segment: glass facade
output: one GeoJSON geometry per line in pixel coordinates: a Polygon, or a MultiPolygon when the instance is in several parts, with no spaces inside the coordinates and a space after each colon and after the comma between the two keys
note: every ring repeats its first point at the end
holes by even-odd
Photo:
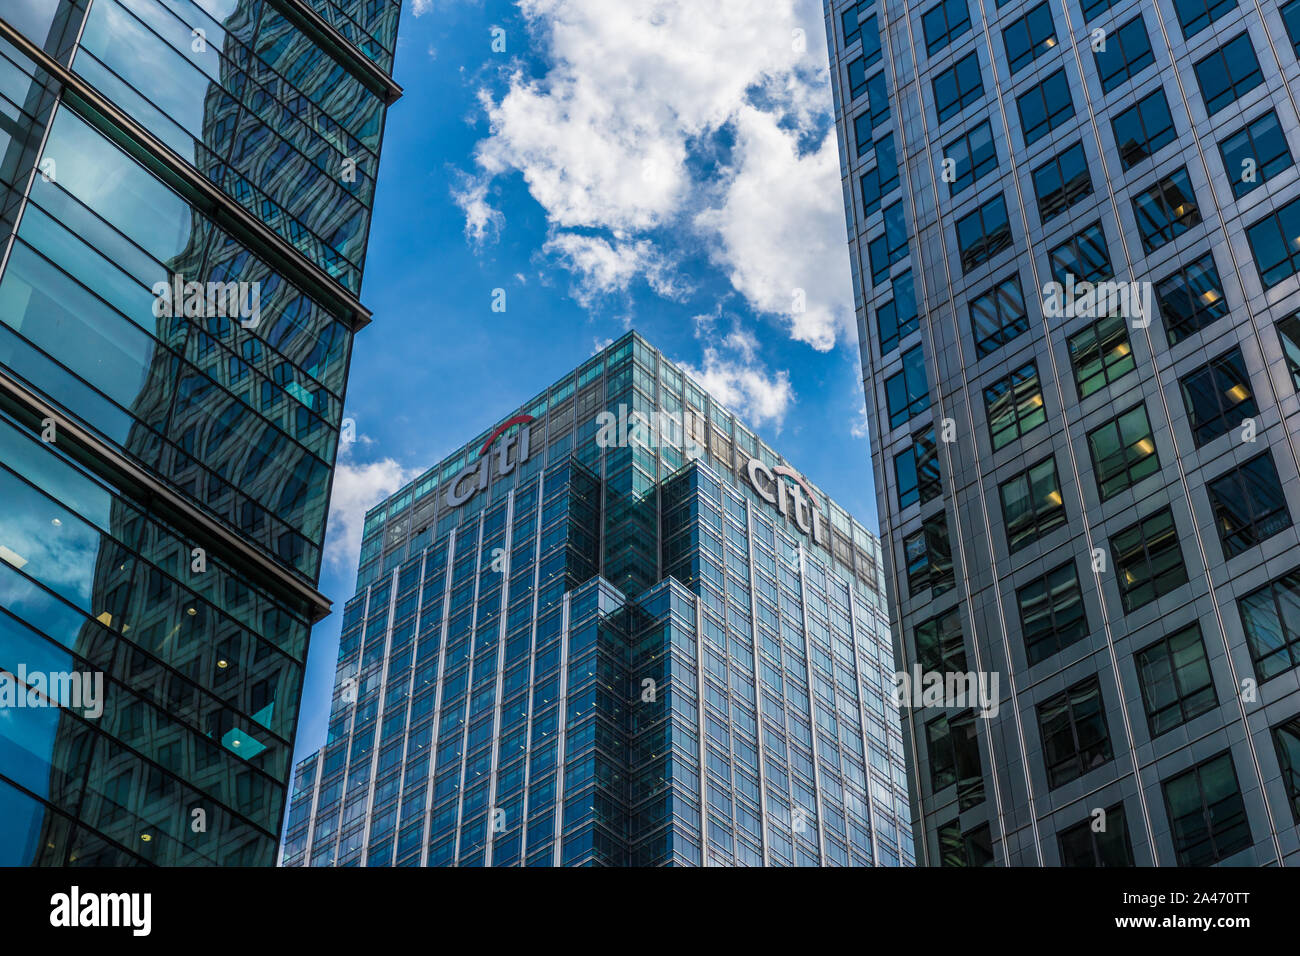
{"type": "Polygon", "coordinates": [[[283,818],[309,631],[331,606],[316,588],[353,334],[370,319],[358,299],[386,108],[401,94],[390,75],[400,3],[393,0],[17,0],[0,6],[0,500],[0,672],[27,705],[8,704],[0,724],[0,865],[272,865],[283,818]],[[65,706],[41,689],[53,674],[103,680],[96,707],[65,706]]]}
{"type": "Polygon", "coordinates": [[[1300,539],[1291,519],[1300,505],[1296,310],[1300,305],[1300,175],[1297,171],[1300,3],[1215,0],[825,0],[864,383],[898,668],[925,662],[937,619],[965,669],[999,677],[999,707],[970,721],[966,768],[982,785],[961,787],[950,729],[970,711],[937,705],[904,710],[906,753],[915,757],[913,823],[920,865],[1271,865],[1300,863],[1292,745],[1300,695],[1293,645],[1300,539]],[[898,181],[864,205],[856,191],[886,137],[898,181]],[[913,460],[932,462],[930,496],[918,494],[913,460]],[[850,84],[861,46],[882,51],[850,84]],[[914,303],[906,325],[897,316],[898,301],[914,303]]]}
{"type": "Polygon", "coordinates": [[[282,861],[287,866],[909,865],[913,862],[903,744],[891,695],[893,665],[878,541],[645,341],[631,332],[375,508],[366,518],[357,593],[346,605],[330,723],[324,748],[297,766],[282,861]]]}

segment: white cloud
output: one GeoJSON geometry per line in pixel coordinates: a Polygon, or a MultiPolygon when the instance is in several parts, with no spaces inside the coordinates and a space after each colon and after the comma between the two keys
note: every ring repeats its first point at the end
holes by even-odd
{"type": "Polygon", "coordinates": [[[412,0],[411,6],[412,14],[417,17],[423,16],[432,9],[432,0],[412,0]]]}
{"type": "Polygon", "coordinates": [[[419,470],[406,468],[391,458],[360,464],[349,461],[343,448],[336,468],[330,504],[329,525],[324,555],[326,562],[335,568],[354,571],[360,554],[365,515],[368,510],[418,476],[419,470]]]}
{"type": "Polygon", "coordinates": [[[716,347],[705,346],[703,368],[697,368],[684,364],[682,368],[718,401],[740,415],[753,427],[760,427],[769,421],[774,423],[779,433],[786,414],[795,401],[788,371],[781,371],[771,374],[759,366],[740,360],[725,358],[716,347]]]}
{"type": "Polygon", "coordinates": [[[488,181],[460,174],[460,187],[451,189],[453,200],[466,213],[465,236],[473,243],[480,246],[497,238],[505,224],[504,214],[493,208],[487,200],[488,181]]]}
{"type": "Polygon", "coordinates": [[[674,275],[669,264],[649,240],[626,241],[617,239],[610,241],[600,237],[573,233],[561,233],[549,238],[542,250],[562,260],[575,275],[574,297],[586,307],[598,297],[616,292],[626,292],[634,279],[643,278],[656,293],[667,298],[680,298],[685,288],[674,275]]]}
{"type": "Polygon", "coordinates": [[[492,130],[475,151],[481,183],[517,170],[544,211],[551,229],[544,250],[579,275],[574,297],[588,305],[595,296],[626,291],[637,274],[670,299],[684,294],[681,281],[670,278],[682,241],[696,235],[751,308],[784,317],[792,337],[821,349],[831,348],[852,314],[840,176],[832,124],[821,1],[809,0],[517,0],[550,68],[541,77],[515,72],[502,95],[480,94],[492,130]],[[806,290],[807,310],[795,309],[795,289],[806,290]]]}

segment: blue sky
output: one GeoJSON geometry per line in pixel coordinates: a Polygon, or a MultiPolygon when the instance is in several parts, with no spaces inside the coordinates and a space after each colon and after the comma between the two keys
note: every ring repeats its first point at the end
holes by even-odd
{"type": "Polygon", "coordinates": [[[821,0],[405,0],[395,73],[406,94],[389,112],[362,296],[376,319],[355,340],[346,406],[359,440],[340,453],[321,588],[336,609],[313,633],[295,760],[307,756],[324,741],[343,604],[353,593],[364,511],[630,328],[638,329],[871,529],[877,523],[864,422],[837,146],[834,135],[821,0]],[[505,289],[505,312],[491,310],[496,289],[505,289]]]}

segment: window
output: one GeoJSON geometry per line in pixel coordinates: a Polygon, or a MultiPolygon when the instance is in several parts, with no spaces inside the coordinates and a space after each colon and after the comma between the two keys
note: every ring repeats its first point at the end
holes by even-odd
{"type": "Polygon", "coordinates": [[[1073,286],[1083,283],[1095,283],[1113,275],[1104,234],[1100,221],[1089,226],[1049,252],[1049,264],[1052,276],[1062,287],[1073,286]]]}
{"type": "Polygon", "coordinates": [[[1252,838],[1231,755],[1226,751],[1164,782],[1163,786],[1178,866],[1208,866],[1250,846],[1252,838]]]}
{"type": "Polygon", "coordinates": [[[979,60],[976,52],[972,52],[951,67],[937,75],[932,84],[938,122],[941,123],[981,97],[984,93],[979,60]]]}
{"type": "Polygon", "coordinates": [[[956,783],[960,812],[978,805],[985,798],[978,746],[976,718],[973,711],[968,710],[950,719],[944,714],[926,723],[927,751],[930,758],[930,781],[933,793],[937,793],[956,783]]]}
{"type": "Polygon", "coordinates": [[[1000,194],[957,222],[956,229],[958,247],[961,258],[963,273],[967,273],[993,258],[1002,251],[1010,247],[1012,240],[1004,197],[1000,194]]]}
{"type": "Polygon", "coordinates": [[[1174,0],[1174,8],[1185,39],[1189,38],[1208,27],[1211,23],[1235,9],[1237,4],[1236,0],[1174,0]]]}
{"type": "Polygon", "coordinates": [[[859,23],[859,7],[863,5],[859,3],[853,5],[842,11],[841,16],[842,33],[844,38],[843,42],[845,47],[853,43],[860,37],[861,27],[859,23]]]}
{"type": "Polygon", "coordinates": [[[1113,755],[1107,731],[1098,678],[1091,677],[1044,701],[1037,708],[1044,758],[1050,788],[1061,786],[1110,761],[1113,755]]]}
{"type": "Polygon", "coordinates": [[[1160,465],[1145,406],[1139,404],[1088,433],[1088,442],[1101,501],[1105,501],[1159,471],[1160,465]]]}
{"type": "Polygon", "coordinates": [[[1300,237],[1300,199],[1296,199],[1249,227],[1247,234],[1252,253],[1264,285],[1269,288],[1300,270],[1300,242],[1295,242],[1295,237],[1300,237]]]}
{"type": "Polygon", "coordinates": [[[918,502],[924,504],[941,494],[941,482],[935,430],[931,428],[916,434],[910,447],[894,459],[900,510],[918,502]]]}
{"type": "Polygon", "coordinates": [[[940,867],[982,867],[991,865],[994,860],[990,825],[986,822],[965,833],[961,833],[959,819],[955,819],[937,829],[940,852],[940,867]]]}
{"type": "Polygon", "coordinates": [[[1234,348],[1196,369],[1179,381],[1195,443],[1198,447],[1241,426],[1245,419],[1254,417],[1259,411],[1251,390],[1250,381],[1241,352],[1234,348]]]}
{"type": "Polygon", "coordinates": [[[1158,88],[1132,106],[1117,114],[1112,121],[1112,129],[1123,168],[1128,170],[1138,163],[1153,155],[1165,146],[1174,141],[1177,135],[1163,88],[1158,88]]]}
{"type": "Polygon", "coordinates": [[[1049,457],[999,486],[1009,552],[1014,553],[1066,523],[1066,515],[1058,476],[1053,457],[1049,457]]]}
{"type": "Polygon", "coordinates": [[[1122,804],[1118,804],[1103,811],[1101,829],[1095,829],[1094,817],[1090,815],[1088,819],[1060,833],[1058,837],[1062,866],[1082,868],[1089,867],[1131,867],[1135,865],[1122,804]]]}
{"type": "Polygon", "coordinates": [[[965,673],[967,666],[959,608],[954,608],[918,624],[915,630],[917,658],[923,673],[965,673]]]}
{"type": "Polygon", "coordinates": [[[1135,653],[1135,662],[1150,734],[1153,739],[1216,707],[1218,703],[1199,624],[1193,623],[1135,653]]]}
{"type": "Polygon", "coordinates": [[[1139,15],[1112,32],[1107,38],[1103,50],[1093,52],[1103,91],[1108,92],[1154,63],[1153,53],[1143,18],[1139,15]]]}
{"type": "Polygon", "coordinates": [[[857,152],[860,157],[873,147],[872,134],[873,130],[872,115],[869,110],[857,116],[854,120],[855,137],[857,152]]]}
{"type": "Polygon", "coordinates": [[[1206,57],[1197,62],[1194,68],[1207,113],[1214,114],[1263,81],[1263,76],[1248,34],[1243,32],[1206,57]]]}
{"type": "Polygon", "coordinates": [[[875,143],[877,165],[861,177],[861,183],[863,198],[864,216],[869,216],[880,208],[882,196],[897,187],[899,180],[898,168],[892,132],[875,143]]]}
{"type": "Polygon", "coordinates": [[[1276,326],[1287,369],[1290,375],[1294,388],[1300,391],[1300,313],[1294,313],[1279,321],[1276,326]]]}
{"type": "Polygon", "coordinates": [[[1067,344],[1080,401],[1135,370],[1136,365],[1128,338],[1126,321],[1121,317],[1105,317],[1070,337],[1067,344]]]}
{"type": "Polygon", "coordinates": [[[1300,716],[1289,720],[1273,729],[1272,733],[1285,786],[1290,802],[1294,820],[1300,824],[1300,716]]]}
{"type": "Polygon", "coordinates": [[[1013,22],[1003,30],[1003,40],[1010,72],[1013,76],[1043,53],[1055,47],[1057,42],[1053,21],[1048,3],[1044,1],[1013,22]]]}
{"type": "Polygon", "coordinates": [[[887,81],[883,70],[867,78],[867,90],[868,102],[872,123],[879,124],[889,116],[889,103],[887,81]]]}
{"type": "Polygon", "coordinates": [[[1185,584],[1188,579],[1171,510],[1167,507],[1116,534],[1110,540],[1110,550],[1115,566],[1125,613],[1130,613],[1185,584]]]}
{"type": "Polygon", "coordinates": [[[1163,178],[1148,190],[1135,196],[1132,201],[1139,231],[1146,251],[1153,251],[1200,223],[1201,218],[1186,170],[1185,166],[1163,178]]]}
{"type": "Polygon", "coordinates": [[[945,146],[943,158],[952,160],[953,181],[949,183],[950,195],[955,195],[972,185],[987,173],[996,168],[998,159],[989,121],[984,120],[967,133],[945,146]]]}
{"type": "Polygon", "coordinates": [[[1092,188],[1086,156],[1081,141],[1068,148],[1034,171],[1033,180],[1040,218],[1044,223],[1064,211],[1075,202],[1091,194],[1092,188]]]}
{"type": "Polygon", "coordinates": [[[1300,569],[1295,569],[1240,599],[1238,607],[1256,675],[1261,683],[1288,671],[1300,664],[1300,569]]]}
{"type": "Polygon", "coordinates": [[[877,24],[877,19],[874,15],[861,22],[860,32],[862,43],[863,57],[869,67],[876,64],[881,59],[882,47],[881,40],[877,24]]]}
{"type": "Polygon", "coordinates": [[[905,257],[908,249],[908,237],[904,218],[902,202],[897,202],[885,209],[883,216],[884,222],[884,232],[869,242],[868,253],[872,271],[872,281],[877,284],[888,279],[891,266],[905,257]]]}
{"type": "Polygon", "coordinates": [[[909,596],[915,597],[929,588],[932,598],[940,595],[953,587],[955,580],[945,514],[940,513],[924,521],[921,529],[904,539],[904,554],[907,565],[909,596]]]}
{"type": "Polygon", "coordinates": [[[1031,362],[996,381],[984,389],[987,420],[993,449],[998,450],[1034,429],[1046,423],[1047,418],[1039,375],[1035,363],[1031,362]]]}
{"type": "Polygon", "coordinates": [[[1169,344],[1174,345],[1227,315],[1229,311],[1223,286],[1211,252],[1207,252],[1192,263],[1158,282],[1155,289],[1169,344]]]}
{"type": "Polygon", "coordinates": [[[922,15],[922,24],[926,42],[927,54],[931,56],[967,32],[971,30],[971,21],[966,0],[940,0],[940,2],[922,15]]]}
{"type": "Polygon", "coordinates": [[[1067,79],[1064,70],[1059,70],[1020,96],[1016,102],[1026,146],[1031,144],[1072,117],[1074,110],[1067,79]]]}
{"type": "Polygon", "coordinates": [[[1295,54],[1300,58],[1300,0],[1291,0],[1279,9],[1289,38],[1295,54]]]}
{"type": "Polygon", "coordinates": [[[997,284],[993,289],[971,300],[969,306],[970,317],[977,353],[981,359],[1028,330],[1029,325],[1021,282],[1018,274],[1012,274],[997,284]]]}
{"type": "Polygon", "coordinates": [[[1207,484],[1209,496],[1226,557],[1238,555],[1292,525],[1280,479],[1271,454],[1266,451],[1207,484]]]}
{"type": "Polygon", "coordinates": [[[855,99],[868,91],[867,64],[863,57],[859,57],[851,61],[847,66],[851,98],[855,99]]]}
{"type": "Polygon", "coordinates": [[[1022,634],[1028,662],[1032,666],[1085,638],[1089,630],[1078,577],[1074,562],[1069,561],[1016,591],[1022,634]]]}
{"type": "Polygon", "coordinates": [[[886,380],[886,395],[891,427],[897,427],[927,408],[930,403],[922,349],[918,345],[902,356],[902,370],[886,380]]]}
{"type": "Polygon", "coordinates": [[[1220,143],[1220,150],[1227,176],[1232,185],[1234,196],[1239,198],[1294,163],[1276,113],[1269,111],[1220,143]]]}
{"type": "Polygon", "coordinates": [[[893,282],[894,297],[877,309],[877,317],[882,355],[886,355],[898,347],[900,340],[917,330],[919,322],[915,290],[910,269],[900,274],[893,282]]]}
{"type": "Polygon", "coordinates": [[[1085,20],[1091,19],[1098,14],[1110,8],[1116,0],[1080,0],[1080,5],[1081,11],[1085,20]]]}

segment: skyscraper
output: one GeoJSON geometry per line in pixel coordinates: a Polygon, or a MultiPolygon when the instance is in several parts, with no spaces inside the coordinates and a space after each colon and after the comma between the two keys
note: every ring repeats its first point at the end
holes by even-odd
{"type": "Polygon", "coordinates": [[[875,484],[900,668],[999,675],[1000,707],[984,716],[949,700],[908,708],[903,724],[915,773],[917,862],[932,865],[1262,865],[1300,862],[1300,659],[1297,414],[1300,379],[1300,182],[1296,87],[1300,72],[1300,2],[1212,0],[924,0],[891,4],[826,2],[875,484]]]}
{"type": "Polygon", "coordinates": [[[676,367],[632,332],[490,427],[366,515],[356,597],[346,603],[326,746],[297,766],[283,859],[284,865],[911,865],[906,782],[896,710],[889,701],[892,664],[876,539],[676,367]]]}
{"type": "Polygon", "coordinates": [[[353,334],[370,320],[358,297],[386,109],[401,93],[390,75],[400,3],[390,0],[12,0],[0,10],[0,206],[5,239],[0,267],[0,671],[0,862],[6,865],[273,864],[283,815],[309,630],[331,607],[315,588],[353,334]]]}

